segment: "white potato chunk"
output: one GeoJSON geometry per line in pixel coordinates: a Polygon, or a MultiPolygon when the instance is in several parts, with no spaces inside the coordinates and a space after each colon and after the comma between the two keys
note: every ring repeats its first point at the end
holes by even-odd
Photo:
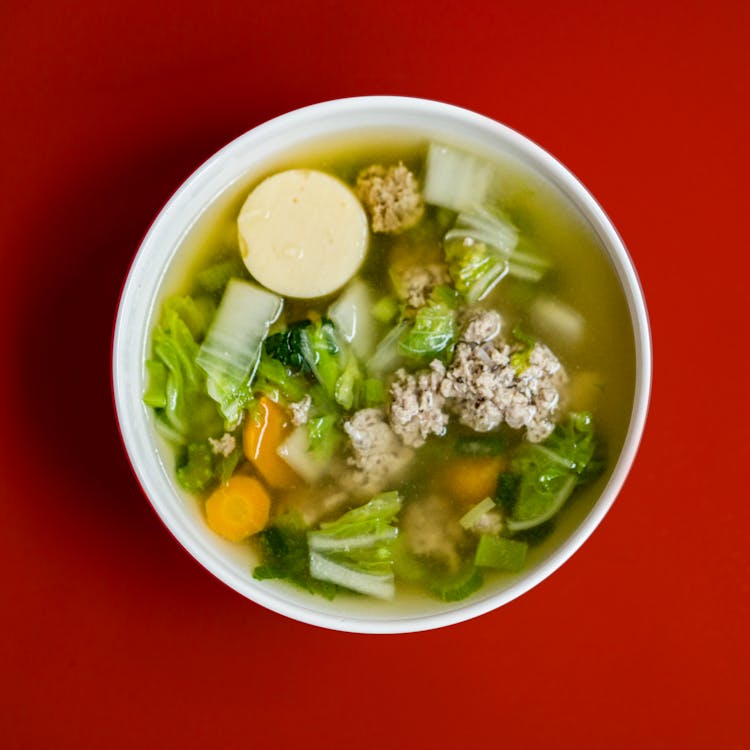
{"type": "Polygon", "coordinates": [[[265,287],[283,296],[299,298],[312,298],[326,295],[337,290],[352,278],[362,263],[368,244],[368,225],[366,213],[354,193],[341,181],[322,172],[306,169],[295,169],[278,173],[264,180],[250,193],[239,214],[238,225],[240,248],[245,263],[252,276],[265,287]]]}

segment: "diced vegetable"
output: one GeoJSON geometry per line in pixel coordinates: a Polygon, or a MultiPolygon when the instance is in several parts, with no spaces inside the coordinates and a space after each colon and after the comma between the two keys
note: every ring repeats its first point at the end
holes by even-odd
{"type": "Polygon", "coordinates": [[[363,398],[364,406],[368,408],[381,406],[386,402],[386,391],[383,381],[373,378],[369,378],[363,381],[363,398]]]}
{"type": "Polygon", "coordinates": [[[495,509],[496,507],[495,501],[490,497],[486,497],[472,507],[466,514],[459,519],[459,523],[464,529],[469,530],[475,525],[477,521],[488,512],[495,509]]]}
{"type": "Polygon", "coordinates": [[[337,330],[349,344],[357,357],[365,359],[371,355],[374,349],[376,341],[375,321],[373,317],[373,304],[371,292],[366,284],[361,279],[351,282],[334,303],[328,308],[328,316],[335,325],[337,330]]]}
{"type": "Polygon", "coordinates": [[[535,299],[531,305],[529,315],[534,326],[547,336],[556,341],[561,341],[569,345],[576,345],[582,340],[584,329],[584,321],[582,316],[570,306],[552,297],[546,296],[535,299]]]}
{"type": "Polygon", "coordinates": [[[481,588],[484,582],[484,577],[481,570],[472,565],[455,575],[447,577],[434,577],[429,583],[429,588],[433,595],[445,602],[453,602],[460,601],[469,597],[481,588]]]}
{"type": "Polygon", "coordinates": [[[207,441],[189,444],[186,448],[185,462],[178,466],[176,470],[177,479],[182,487],[191,492],[202,492],[214,481],[214,469],[213,452],[207,441]]]}
{"type": "Polygon", "coordinates": [[[387,295],[378,300],[372,308],[372,316],[379,322],[383,324],[387,324],[393,321],[399,315],[399,304],[395,297],[387,295]]]}
{"type": "Polygon", "coordinates": [[[328,466],[324,457],[319,457],[311,448],[311,441],[307,426],[298,426],[293,429],[278,447],[276,455],[292,469],[295,476],[299,476],[307,483],[314,484],[327,472],[328,466]]]}
{"type": "Polygon", "coordinates": [[[307,378],[287,367],[280,361],[265,354],[261,357],[253,384],[253,391],[268,396],[272,401],[289,403],[300,401],[311,390],[307,378]]]}
{"type": "Polygon", "coordinates": [[[161,409],[165,408],[167,404],[167,388],[168,372],[166,367],[162,362],[155,360],[148,360],[146,363],[147,381],[147,387],[143,396],[143,400],[145,404],[154,408],[161,409]]]}
{"type": "Polygon", "coordinates": [[[520,571],[524,565],[528,548],[526,543],[506,538],[487,535],[481,535],[475,555],[475,564],[480,567],[489,567],[505,571],[514,572],[520,571]]]}
{"type": "Polygon", "coordinates": [[[278,450],[286,438],[290,427],[286,413],[280,406],[264,396],[257,401],[252,412],[246,420],[243,429],[243,447],[246,458],[251,462],[263,478],[271,487],[283,489],[295,486],[300,480],[287,461],[278,454],[278,450]]]}
{"type": "Polygon", "coordinates": [[[307,427],[309,446],[309,450],[313,455],[316,461],[321,462],[329,461],[334,455],[344,436],[338,425],[339,419],[336,414],[327,414],[311,418],[308,422],[307,427]]]}
{"type": "Polygon", "coordinates": [[[458,211],[481,204],[485,201],[493,176],[493,169],[491,163],[465,151],[441,144],[431,143],[428,152],[423,193],[427,203],[458,211]]]}
{"type": "Polygon", "coordinates": [[[270,497],[261,483],[255,478],[239,474],[234,476],[225,484],[218,487],[207,500],[205,505],[206,517],[209,527],[215,532],[230,541],[238,542],[262,530],[267,525],[270,508],[270,497]]]}
{"type": "Polygon", "coordinates": [[[279,297],[248,282],[232,279],[227,286],[222,300],[201,347],[196,360],[207,375],[206,390],[217,403],[227,422],[231,425],[239,424],[242,411],[249,403],[252,397],[250,385],[260,358],[262,344],[270,326],[280,314],[283,303],[279,297]]]}
{"type": "Polygon", "coordinates": [[[235,277],[239,278],[243,278],[247,276],[247,271],[239,256],[232,255],[231,257],[217,262],[199,272],[196,277],[197,285],[207,292],[217,295],[222,295],[230,279],[235,277]]]}
{"type": "Polygon", "coordinates": [[[493,496],[495,491],[499,476],[505,464],[505,459],[501,456],[454,456],[444,462],[438,473],[438,486],[445,491],[454,499],[467,506],[478,502],[489,496],[493,496]]]}

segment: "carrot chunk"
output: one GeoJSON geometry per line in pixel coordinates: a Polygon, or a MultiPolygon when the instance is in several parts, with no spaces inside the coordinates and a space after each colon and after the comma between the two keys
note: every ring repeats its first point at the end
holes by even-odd
{"type": "Polygon", "coordinates": [[[277,452],[288,432],[291,425],[284,409],[265,396],[258,400],[256,412],[246,421],[243,431],[243,449],[246,456],[269,486],[280,489],[287,489],[300,483],[298,476],[285,460],[277,452]]]}
{"type": "Polygon", "coordinates": [[[262,530],[267,525],[270,508],[270,497],[260,481],[252,477],[241,475],[235,475],[226,483],[217,488],[206,501],[205,508],[208,525],[214,532],[231,541],[238,542],[262,530]]]}
{"type": "Polygon", "coordinates": [[[505,459],[499,456],[467,457],[458,456],[451,459],[445,463],[438,473],[437,482],[438,487],[445,490],[451,497],[463,504],[474,504],[485,498],[494,496],[499,475],[505,464],[505,459]]]}

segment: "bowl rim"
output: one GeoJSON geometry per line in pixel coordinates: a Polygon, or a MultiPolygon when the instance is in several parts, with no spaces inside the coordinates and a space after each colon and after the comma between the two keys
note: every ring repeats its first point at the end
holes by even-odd
{"type": "Polygon", "coordinates": [[[245,597],[277,613],[308,624],[346,632],[387,634],[424,631],[462,622],[501,607],[535,587],[565,563],[595,530],[612,506],[634,462],[644,430],[650,399],[652,376],[652,338],[643,290],[629,253],[616,228],[590,192],[571,171],[538,144],[508,126],[477,112],[436,100],[397,96],[364,96],[335,99],[299,108],[268,120],[235,138],[200,165],[180,186],[155,217],[136,251],[120,293],[112,336],[111,371],[112,394],[120,436],[133,473],[156,515],[187,552],[214,576],[245,597]],[[201,541],[176,507],[162,501],[165,489],[176,495],[163,470],[153,473],[154,461],[163,469],[154,447],[141,442],[151,433],[145,405],[133,402],[135,369],[142,373],[148,331],[145,327],[137,337],[130,328],[134,320],[150,321],[156,291],[160,288],[175,251],[210,203],[251,168],[244,153],[275,145],[280,152],[312,137],[315,128],[338,120],[341,132],[348,132],[354,127],[345,124],[366,113],[372,118],[400,119],[393,127],[413,128],[430,118],[441,119],[444,131],[451,127],[504,144],[548,180],[575,206],[597,234],[615,268],[628,305],[635,345],[635,385],[630,420],[619,459],[602,493],[580,524],[552,554],[504,590],[441,612],[383,619],[325,613],[303,603],[315,601],[303,591],[296,602],[257,582],[252,587],[201,541]],[[159,264],[149,262],[162,236],[171,225],[173,239],[159,264]],[[199,195],[214,193],[186,223],[176,219],[199,195]],[[223,173],[228,166],[236,173],[229,183],[223,173]],[[139,357],[133,356],[133,337],[137,338],[139,357]],[[279,146],[291,131],[293,143],[279,146]]]}

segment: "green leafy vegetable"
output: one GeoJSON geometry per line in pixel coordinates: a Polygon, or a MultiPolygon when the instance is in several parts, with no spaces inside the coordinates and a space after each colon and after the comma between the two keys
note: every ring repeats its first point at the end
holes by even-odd
{"type": "Polygon", "coordinates": [[[517,342],[517,347],[511,356],[511,365],[516,372],[519,375],[529,367],[531,354],[536,344],[535,339],[527,335],[517,326],[513,327],[512,335],[517,342]]]}
{"type": "Polygon", "coordinates": [[[278,579],[286,580],[312,593],[321,595],[328,599],[333,599],[336,593],[342,589],[332,583],[311,577],[309,566],[309,549],[307,539],[308,527],[298,515],[287,514],[277,518],[274,523],[256,536],[262,563],[254,568],[253,575],[257,580],[278,579]]]}
{"type": "Polygon", "coordinates": [[[208,440],[190,443],[185,448],[176,470],[177,479],[182,487],[191,492],[202,492],[219,483],[229,481],[240,459],[242,451],[239,439],[235,435],[235,447],[226,455],[215,451],[208,440]]]}
{"type": "Polygon", "coordinates": [[[239,423],[243,411],[252,401],[251,383],[260,359],[262,345],[271,324],[279,317],[283,304],[281,298],[253,284],[235,278],[229,281],[218,309],[199,351],[196,361],[206,373],[206,391],[217,403],[227,423],[232,427],[239,423]]]}
{"type": "Polygon", "coordinates": [[[190,492],[200,492],[208,488],[214,480],[213,459],[213,452],[208,441],[196,443],[190,443],[186,448],[185,462],[177,466],[176,475],[181,486],[190,492]]]}
{"type": "Polygon", "coordinates": [[[165,408],[167,403],[167,383],[169,374],[167,369],[163,362],[155,360],[146,360],[147,384],[146,390],[143,396],[143,400],[146,405],[156,408],[165,408]]]}
{"type": "Polygon", "coordinates": [[[477,206],[459,213],[453,228],[447,232],[444,238],[444,245],[450,273],[457,290],[463,294],[469,303],[474,303],[486,297],[499,281],[507,275],[529,281],[539,281],[549,265],[545,260],[521,247],[518,231],[502,211],[481,206],[477,206]]]}
{"type": "Polygon", "coordinates": [[[313,324],[311,320],[305,319],[289,325],[286,330],[268,336],[264,344],[265,353],[288,367],[305,372],[311,372],[303,354],[300,338],[302,330],[313,324]]]}
{"type": "Polygon", "coordinates": [[[268,396],[274,400],[289,403],[300,401],[308,392],[310,388],[307,378],[285,365],[280,361],[263,353],[256,372],[253,387],[254,391],[268,396]]]}
{"type": "Polygon", "coordinates": [[[600,465],[593,460],[597,447],[594,434],[593,420],[589,413],[570,413],[564,422],[558,425],[548,439],[540,444],[524,444],[517,452],[510,466],[510,474],[502,475],[498,484],[497,501],[507,515],[506,525],[510,532],[522,531],[539,525],[551,519],[562,507],[578,484],[590,478],[592,474],[591,464],[600,465]]]}
{"type": "MultiPolygon", "coordinates": [[[[181,315],[192,316],[198,308],[190,306],[183,297],[178,300],[167,300],[163,307],[159,324],[155,327],[152,336],[152,359],[147,362],[148,385],[143,400],[155,409],[157,427],[167,439],[178,444],[205,439],[220,432],[223,428],[223,422],[215,404],[205,392],[205,374],[196,364],[199,346],[190,327],[181,315]]],[[[195,331],[200,328],[197,319],[190,318],[195,331]]]]}
{"type": "Polygon", "coordinates": [[[392,545],[399,533],[394,521],[401,508],[401,501],[397,492],[387,492],[376,496],[366,504],[345,513],[335,521],[321,524],[319,531],[308,532],[308,542],[310,550],[310,571],[313,576],[361,593],[387,599],[392,598],[395,592],[392,545]]]}
{"type": "Polygon", "coordinates": [[[418,310],[412,325],[399,342],[399,350],[402,355],[409,358],[423,360],[432,358],[450,349],[456,337],[456,318],[454,310],[441,303],[430,302],[418,310]]]}
{"type": "Polygon", "coordinates": [[[485,298],[495,286],[508,272],[508,260],[498,251],[481,242],[476,242],[470,239],[447,241],[444,249],[449,266],[449,272],[454,283],[456,290],[464,296],[469,303],[473,304],[485,298]]]}

